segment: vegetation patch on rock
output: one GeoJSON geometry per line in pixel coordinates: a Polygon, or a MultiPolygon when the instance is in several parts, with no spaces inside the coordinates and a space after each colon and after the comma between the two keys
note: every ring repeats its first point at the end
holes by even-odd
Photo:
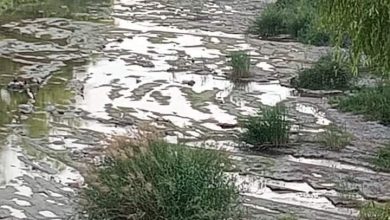
{"type": "Polygon", "coordinates": [[[317,1],[309,0],[278,0],[277,2],[268,4],[266,8],[260,14],[249,28],[248,33],[255,34],[267,39],[273,37],[283,34],[287,34],[301,42],[320,46],[329,44],[330,35],[316,27],[317,19],[317,1]]]}
{"type": "Polygon", "coordinates": [[[242,121],[242,125],[245,131],[241,135],[241,140],[246,143],[252,145],[256,147],[263,147],[274,146],[276,147],[285,145],[289,142],[290,126],[290,122],[287,118],[287,110],[283,105],[278,105],[274,107],[266,107],[262,108],[254,115],[247,118],[242,121]]]}
{"type": "Polygon", "coordinates": [[[332,100],[333,102],[337,103],[337,108],[343,111],[356,113],[357,114],[362,114],[369,120],[377,120],[386,125],[390,125],[390,83],[384,83],[378,86],[370,88],[365,88],[358,91],[349,96],[345,96],[332,100]]]}
{"type": "Polygon", "coordinates": [[[230,64],[232,68],[232,72],[230,76],[231,80],[235,81],[239,81],[244,78],[248,78],[251,76],[250,67],[250,55],[247,53],[243,51],[235,51],[237,52],[232,52],[230,55],[230,64]]]}
{"type": "Polygon", "coordinates": [[[292,80],[292,85],[296,87],[301,88],[313,90],[345,90],[350,88],[351,82],[353,75],[347,65],[344,65],[337,61],[333,60],[332,55],[328,55],[320,58],[312,67],[299,71],[298,77],[292,80]]]}
{"type": "Polygon", "coordinates": [[[321,143],[328,148],[332,150],[340,150],[345,147],[349,144],[352,138],[352,136],[343,129],[340,128],[334,125],[329,125],[325,130],[325,131],[319,134],[318,137],[319,142],[321,143]]]}
{"type": "Polygon", "coordinates": [[[384,204],[377,204],[373,202],[365,205],[360,209],[359,220],[388,220],[390,217],[390,203],[384,204]]]}
{"type": "Polygon", "coordinates": [[[89,176],[89,186],[85,191],[85,208],[89,219],[143,219],[147,220],[164,219],[176,220],[191,219],[239,219],[240,212],[238,208],[238,192],[234,180],[224,173],[225,168],[229,165],[229,161],[223,153],[202,149],[192,149],[186,146],[170,144],[159,140],[148,140],[142,139],[134,141],[127,138],[121,138],[109,147],[109,157],[102,167],[95,169],[89,176]]]}
{"type": "Polygon", "coordinates": [[[390,143],[388,143],[388,144],[382,147],[381,148],[378,152],[374,160],[375,161],[373,161],[377,168],[381,170],[390,171],[390,143]]]}

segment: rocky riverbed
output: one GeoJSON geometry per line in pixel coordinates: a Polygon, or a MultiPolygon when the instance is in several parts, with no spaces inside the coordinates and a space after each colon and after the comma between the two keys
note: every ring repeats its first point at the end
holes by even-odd
{"type": "Polygon", "coordinates": [[[245,34],[248,24],[267,2],[263,0],[198,1],[170,0],[145,1],[139,0],[117,0],[112,4],[91,4],[84,7],[89,10],[87,15],[75,12],[65,18],[50,16],[32,16],[6,21],[0,29],[0,109],[0,219],[78,219],[77,190],[85,184],[82,175],[86,162],[99,163],[99,158],[95,148],[103,145],[108,135],[127,133],[145,124],[159,128],[169,142],[184,142],[192,146],[215,148],[229,152],[236,165],[232,172],[243,187],[242,195],[251,219],[277,219],[282,216],[292,214],[302,219],[356,219],[358,202],[366,200],[390,201],[390,174],[376,171],[370,162],[380,145],[390,140],[390,129],[375,122],[364,121],[361,117],[338,112],[330,107],[325,98],[300,96],[288,85],[289,79],[295,75],[298,69],[309,66],[330,49],[291,42],[264,41],[245,34]],[[260,106],[273,105],[284,102],[289,108],[289,117],[293,122],[293,146],[265,154],[241,149],[236,137],[240,130],[237,124],[241,117],[255,113],[260,106]],[[250,53],[254,77],[244,84],[236,84],[226,79],[230,71],[227,55],[234,50],[245,50],[250,53]],[[329,124],[341,125],[354,136],[351,144],[340,151],[330,151],[313,140],[329,124]],[[32,103],[24,91],[8,91],[6,85],[15,79],[40,82],[30,86],[36,97],[32,103]],[[88,15],[92,19],[80,19],[88,15]]]}

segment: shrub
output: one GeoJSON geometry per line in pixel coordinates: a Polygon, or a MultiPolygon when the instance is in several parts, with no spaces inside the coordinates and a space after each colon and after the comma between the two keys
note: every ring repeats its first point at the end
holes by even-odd
{"type": "Polygon", "coordinates": [[[319,142],[323,144],[324,146],[328,147],[332,150],[339,150],[343,148],[349,144],[352,138],[350,134],[348,134],[345,130],[342,130],[336,126],[332,125],[328,126],[327,126],[326,130],[318,135],[319,142]]]}
{"type": "Polygon", "coordinates": [[[333,89],[344,90],[348,89],[353,75],[348,67],[348,66],[340,64],[339,62],[333,60],[331,54],[326,56],[322,57],[310,68],[304,69],[299,72],[297,78],[291,83],[296,87],[314,90],[329,90],[333,89]]]}
{"type": "Polygon", "coordinates": [[[350,96],[343,97],[333,100],[337,103],[337,107],[341,110],[365,115],[366,118],[370,120],[377,120],[386,125],[390,125],[390,83],[385,83],[376,87],[370,88],[365,88],[361,90],[356,92],[350,96]]]}
{"type": "Polygon", "coordinates": [[[360,210],[359,216],[359,220],[388,220],[390,217],[390,203],[384,204],[376,204],[373,202],[363,206],[360,210]]]}
{"type": "Polygon", "coordinates": [[[282,34],[287,34],[296,39],[302,42],[320,46],[328,45],[330,38],[328,34],[315,27],[317,23],[317,16],[316,9],[317,11],[316,1],[310,0],[278,0],[277,2],[268,4],[264,11],[258,16],[248,30],[249,33],[255,34],[265,38],[273,37],[282,34]]]}
{"type": "Polygon", "coordinates": [[[390,143],[380,149],[377,154],[376,158],[374,160],[374,164],[380,169],[388,171],[390,170],[390,143]]]}
{"type": "Polygon", "coordinates": [[[240,213],[237,207],[238,191],[233,180],[223,173],[225,166],[229,165],[228,159],[221,153],[203,149],[191,149],[185,146],[169,144],[161,141],[124,141],[119,144],[114,144],[111,155],[102,168],[98,168],[89,175],[90,186],[85,190],[85,196],[86,202],[85,207],[89,219],[140,219],[151,220],[164,219],[177,220],[226,219],[230,218],[237,219],[240,213]]]}
{"type": "Polygon", "coordinates": [[[230,58],[231,56],[231,61],[230,61],[232,69],[231,79],[235,81],[239,80],[243,78],[247,78],[250,77],[250,57],[246,52],[240,51],[235,52],[231,53],[230,58]]]}
{"type": "Polygon", "coordinates": [[[257,147],[272,146],[281,146],[287,144],[289,140],[289,135],[290,123],[287,119],[287,111],[285,107],[278,105],[279,106],[263,108],[255,115],[249,117],[243,121],[243,125],[244,131],[241,136],[241,140],[246,143],[251,144],[257,147]]]}
{"type": "Polygon", "coordinates": [[[255,21],[253,23],[249,28],[249,32],[253,34],[255,34],[265,38],[276,36],[287,32],[286,29],[284,21],[284,15],[282,11],[276,4],[271,3],[267,7],[260,15],[256,17],[255,21]]]}

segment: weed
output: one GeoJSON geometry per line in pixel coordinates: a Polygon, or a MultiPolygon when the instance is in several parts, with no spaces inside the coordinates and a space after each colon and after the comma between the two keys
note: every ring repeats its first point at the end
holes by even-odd
{"type": "Polygon", "coordinates": [[[317,23],[316,5],[316,1],[310,0],[279,0],[275,3],[268,4],[264,11],[258,16],[248,30],[249,33],[256,34],[264,38],[273,37],[282,34],[287,34],[296,39],[302,42],[320,46],[327,45],[329,44],[330,38],[328,34],[315,27],[317,23]]]}
{"type": "Polygon", "coordinates": [[[334,125],[329,125],[331,126],[327,126],[324,132],[318,134],[318,139],[320,143],[329,148],[332,150],[339,150],[343,148],[349,144],[352,138],[352,136],[348,133],[347,133],[345,129],[341,129],[334,125]]]}
{"type": "Polygon", "coordinates": [[[291,83],[296,87],[314,90],[329,90],[333,89],[344,90],[348,89],[350,86],[350,82],[353,76],[348,66],[340,64],[339,62],[333,60],[332,55],[328,55],[321,58],[310,68],[301,70],[298,74],[298,77],[291,83]]]}
{"type": "Polygon", "coordinates": [[[367,204],[362,207],[361,207],[359,215],[359,220],[386,220],[390,219],[390,203],[384,204],[377,204],[373,202],[367,204]]]}
{"type": "Polygon", "coordinates": [[[331,101],[336,103],[338,108],[343,111],[356,113],[357,114],[363,114],[367,119],[372,120],[377,120],[386,125],[390,125],[390,83],[385,83],[376,87],[370,88],[365,88],[360,90],[349,96],[340,97],[331,101]]]}
{"type": "Polygon", "coordinates": [[[110,152],[112,152],[103,167],[95,169],[88,177],[89,186],[85,191],[85,208],[89,219],[143,219],[147,220],[164,219],[178,220],[189,219],[238,219],[240,212],[238,208],[238,191],[233,179],[224,174],[224,170],[230,163],[224,154],[214,151],[202,149],[191,149],[185,146],[169,144],[158,140],[140,140],[136,141],[120,138],[119,141],[115,141],[110,152]]]}
{"type": "Polygon", "coordinates": [[[374,163],[377,167],[378,168],[382,170],[390,171],[390,143],[388,143],[388,144],[382,147],[381,148],[378,152],[377,155],[374,160],[374,163]]]}
{"type": "Polygon", "coordinates": [[[249,144],[260,147],[265,146],[281,146],[287,144],[289,140],[289,135],[290,123],[287,119],[287,109],[283,106],[279,105],[274,107],[269,107],[260,109],[256,115],[248,117],[243,121],[243,125],[244,131],[241,136],[241,140],[249,144]]]}
{"type": "Polygon", "coordinates": [[[236,51],[238,52],[232,52],[230,56],[231,58],[230,65],[231,63],[232,70],[231,79],[234,81],[238,81],[243,78],[247,78],[251,76],[250,71],[250,55],[245,52],[241,51],[236,51]]]}

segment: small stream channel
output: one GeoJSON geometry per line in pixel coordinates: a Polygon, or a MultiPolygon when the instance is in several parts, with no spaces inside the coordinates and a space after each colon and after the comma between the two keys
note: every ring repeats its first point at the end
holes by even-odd
{"type": "Polygon", "coordinates": [[[266,2],[259,0],[230,1],[208,0],[199,1],[171,0],[144,1],[140,0],[116,0],[111,5],[109,1],[64,1],[56,0],[43,7],[17,12],[14,17],[4,17],[0,31],[0,186],[0,219],[77,219],[77,189],[83,186],[82,170],[86,167],[82,161],[98,162],[93,148],[103,145],[108,135],[124,134],[145,124],[154,126],[163,132],[169,142],[184,142],[194,146],[213,148],[229,152],[236,165],[233,173],[242,187],[242,194],[251,219],[277,219],[281,216],[292,214],[302,219],[357,219],[357,201],[371,200],[384,201],[390,199],[390,174],[376,172],[368,161],[376,148],[372,144],[381,143],[390,138],[390,129],[374,123],[368,124],[356,117],[346,116],[330,109],[322,99],[298,97],[286,84],[299,68],[308,66],[326,52],[327,48],[313,47],[292,42],[280,42],[262,41],[243,34],[250,20],[259,12],[266,2]],[[282,101],[290,108],[290,117],[294,122],[294,139],[302,141],[288,149],[281,149],[279,154],[268,155],[241,150],[235,140],[240,128],[223,129],[223,124],[237,124],[240,118],[255,113],[260,105],[274,105],[282,101]],[[370,131],[369,135],[356,128],[351,131],[355,137],[353,144],[340,152],[329,151],[313,141],[324,126],[334,123],[352,127],[366,126],[370,131]],[[247,50],[251,56],[254,79],[243,85],[234,84],[225,77],[230,72],[227,55],[234,50],[247,50]],[[31,87],[37,99],[30,106],[26,92],[8,91],[6,86],[15,77],[29,81],[38,80],[42,84],[31,87]],[[28,115],[20,112],[24,108],[32,108],[28,115]]]}

